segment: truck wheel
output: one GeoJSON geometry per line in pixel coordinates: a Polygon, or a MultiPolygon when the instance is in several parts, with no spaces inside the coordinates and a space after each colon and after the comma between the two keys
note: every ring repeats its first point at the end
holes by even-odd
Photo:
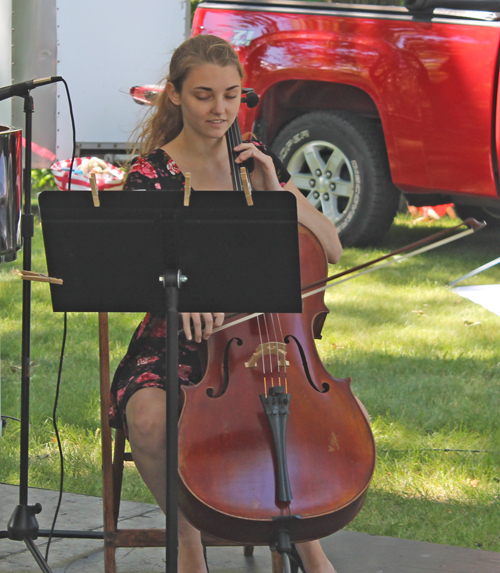
{"type": "Polygon", "coordinates": [[[381,128],[371,121],[346,112],[336,111],[332,112],[314,112],[303,115],[289,123],[278,135],[272,145],[272,149],[281,159],[292,176],[294,182],[311,203],[334,223],[344,246],[361,246],[373,244],[382,238],[390,227],[398,208],[400,193],[392,182],[381,128]]]}
{"type": "Polygon", "coordinates": [[[463,220],[471,217],[474,218],[480,222],[485,221],[489,226],[496,227],[500,227],[500,208],[496,208],[488,207],[489,208],[475,206],[463,205],[455,205],[454,208],[458,216],[463,220]]]}

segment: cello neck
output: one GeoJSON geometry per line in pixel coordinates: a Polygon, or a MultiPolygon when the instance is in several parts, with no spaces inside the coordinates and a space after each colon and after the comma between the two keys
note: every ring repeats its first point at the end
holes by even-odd
{"type": "MultiPolygon", "coordinates": [[[[226,133],[226,140],[231,171],[231,176],[234,190],[239,191],[245,191],[245,183],[242,179],[240,168],[244,167],[247,173],[252,173],[254,166],[254,162],[252,158],[246,161],[242,164],[236,164],[235,161],[239,154],[233,150],[242,142],[242,137],[237,116],[226,133]]],[[[258,95],[250,88],[243,88],[243,96],[241,101],[247,105],[247,107],[252,108],[258,105],[259,101],[258,95]]],[[[249,187],[250,185],[249,178],[247,178],[249,187]]]]}
{"type": "Polygon", "coordinates": [[[238,120],[237,117],[226,133],[226,140],[231,171],[232,184],[235,191],[244,191],[239,165],[235,163],[235,161],[239,154],[233,149],[241,143],[242,143],[242,138],[238,120]]]}

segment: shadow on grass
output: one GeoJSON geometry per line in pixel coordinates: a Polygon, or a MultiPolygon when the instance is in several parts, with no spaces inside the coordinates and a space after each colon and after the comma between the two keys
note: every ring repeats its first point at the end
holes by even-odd
{"type": "Polygon", "coordinates": [[[352,378],[353,393],[360,398],[372,417],[382,416],[398,421],[409,428],[422,433],[428,433],[459,428],[480,435],[480,440],[485,444],[500,440],[500,432],[496,405],[500,404],[500,387],[498,383],[498,366],[495,360],[474,361],[467,357],[444,357],[439,355],[403,356],[398,358],[380,351],[353,352],[338,350],[325,365],[330,373],[337,378],[352,378]]]}
{"type": "Polygon", "coordinates": [[[407,497],[371,488],[369,492],[364,506],[360,513],[347,529],[377,535],[410,539],[421,541],[493,551],[500,551],[500,541],[498,535],[498,499],[495,505],[488,504],[445,502],[407,497]]]}

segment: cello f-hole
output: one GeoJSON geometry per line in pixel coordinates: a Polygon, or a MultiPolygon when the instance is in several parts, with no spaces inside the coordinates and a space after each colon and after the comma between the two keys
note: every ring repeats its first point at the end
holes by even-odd
{"type": "Polygon", "coordinates": [[[313,389],[320,393],[326,393],[330,389],[330,385],[323,381],[322,385],[323,390],[318,390],[312,379],[306,357],[302,346],[299,341],[295,336],[291,335],[287,335],[284,340],[287,344],[290,342],[290,338],[294,340],[300,353],[305,374],[307,379],[309,383],[313,389]]]}
{"type": "Polygon", "coordinates": [[[224,350],[223,365],[223,383],[222,388],[219,394],[215,395],[214,389],[210,387],[206,391],[207,396],[211,398],[220,398],[226,391],[228,387],[229,381],[230,372],[229,365],[229,353],[231,344],[235,341],[239,347],[244,343],[240,338],[234,337],[228,341],[224,350]]]}

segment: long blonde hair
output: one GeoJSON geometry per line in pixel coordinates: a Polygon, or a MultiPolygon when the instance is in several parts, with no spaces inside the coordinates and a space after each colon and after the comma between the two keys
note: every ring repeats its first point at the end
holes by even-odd
{"type": "MultiPolygon", "coordinates": [[[[244,69],[236,53],[228,42],[214,35],[200,35],[188,39],[179,46],[174,52],[170,62],[169,73],[164,83],[170,82],[174,87],[177,93],[181,93],[184,81],[194,67],[208,63],[214,64],[224,67],[230,65],[235,65],[242,80],[244,76],[244,69]]],[[[156,98],[153,109],[149,115],[142,121],[134,132],[138,137],[135,147],[141,155],[145,155],[175,139],[183,129],[182,111],[180,106],[174,105],[168,96],[166,88],[156,98]]]]}

